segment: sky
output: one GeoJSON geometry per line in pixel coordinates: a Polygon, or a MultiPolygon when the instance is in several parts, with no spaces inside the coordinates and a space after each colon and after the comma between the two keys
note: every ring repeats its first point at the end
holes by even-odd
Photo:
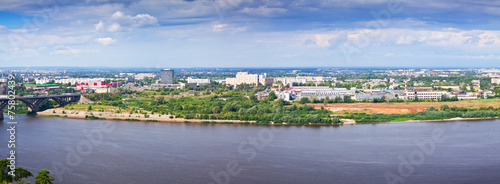
{"type": "Polygon", "coordinates": [[[67,66],[143,67],[150,68],[213,67],[490,67],[500,67],[500,1],[490,0],[84,0],[80,1],[62,0],[1,0],[0,5],[0,67],[67,66]]]}

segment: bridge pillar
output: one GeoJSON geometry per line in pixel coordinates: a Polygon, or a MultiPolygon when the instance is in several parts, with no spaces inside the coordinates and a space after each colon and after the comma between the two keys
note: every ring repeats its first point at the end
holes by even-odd
{"type": "Polygon", "coordinates": [[[0,121],[4,120],[3,110],[0,114],[0,121]]]}

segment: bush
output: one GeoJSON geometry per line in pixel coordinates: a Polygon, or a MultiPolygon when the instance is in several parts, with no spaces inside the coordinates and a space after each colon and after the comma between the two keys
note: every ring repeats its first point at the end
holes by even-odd
{"type": "Polygon", "coordinates": [[[447,105],[445,104],[443,105],[441,105],[440,108],[441,111],[445,111],[451,108],[447,105]]]}
{"type": "Polygon", "coordinates": [[[437,109],[432,106],[429,107],[425,110],[428,111],[437,111],[435,110],[437,109]]]}
{"type": "Polygon", "coordinates": [[[469,111],[465,113],[464,113],[463,117],[466,118],[479,118],[492,117],[492,118],[496,116],[496,112],[492,111],[481,111],[477,110],[475,111],[469,111]]]}

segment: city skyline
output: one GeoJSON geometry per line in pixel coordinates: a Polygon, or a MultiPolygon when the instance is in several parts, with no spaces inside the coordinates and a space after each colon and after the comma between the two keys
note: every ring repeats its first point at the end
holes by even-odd
{"type": "Polygon", "coordinates": [[[422,1],[406,0],[402,1],[386,0],[364,1],[329,0],[321,1],[248,1],[244,0],[198,1],[158,1],[152,0],[130,1],[88,1],[83,2],[57,1],[26,2],[6,1],[0,2],[0,62],[2,67],[57,66],[77,66],[81,67],[106,66],[158,68],[223,67],[424,67],[499,67],[500,32],[498,26],[500,13],[500,2],[480,1],[422,1]]]}

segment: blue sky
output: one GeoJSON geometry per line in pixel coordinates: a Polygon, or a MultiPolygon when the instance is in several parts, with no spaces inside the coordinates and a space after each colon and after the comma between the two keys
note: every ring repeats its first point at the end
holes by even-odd
{"type": "Polygon", "coordinates": [[[87,0],[83,1],[57,0],[28,1],[4,0],[0,2],[0,66],[94,66],[168,68],[181,67],[314,67],[318,66],[339,67],[375,66],[394,67],[500,67],[500,1],[474,0],[188,0],[87,0]]]}

